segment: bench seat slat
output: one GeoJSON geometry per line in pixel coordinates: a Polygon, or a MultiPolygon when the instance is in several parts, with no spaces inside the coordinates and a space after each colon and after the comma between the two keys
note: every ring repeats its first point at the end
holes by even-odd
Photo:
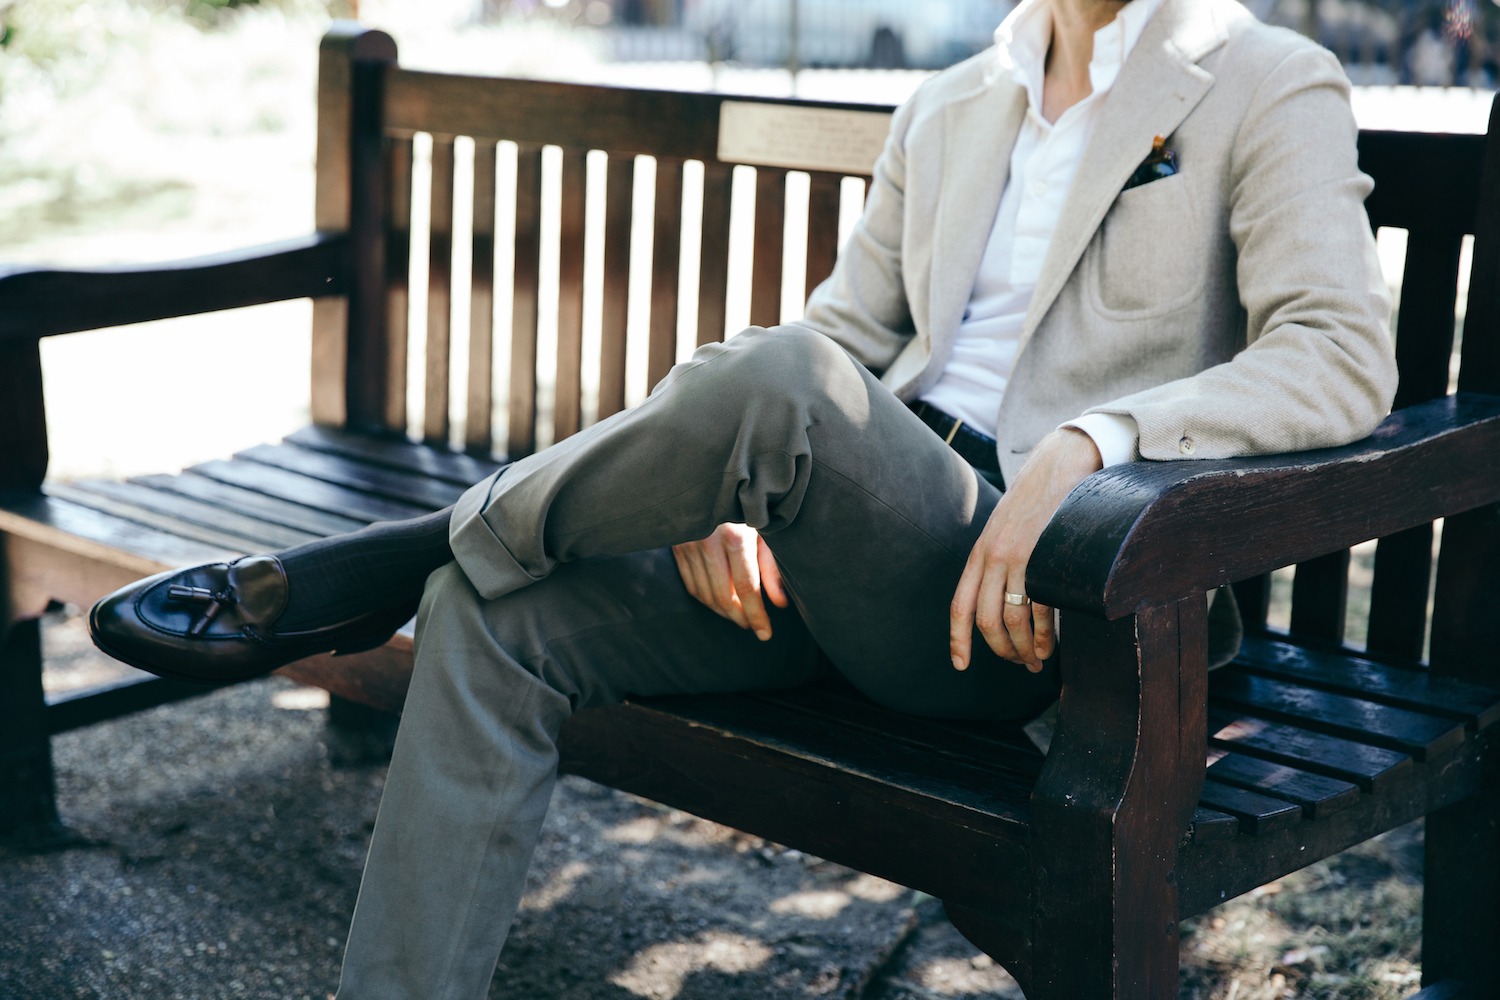
{"type": "Polygon", "coordinates": [[[369,465],[422,476],[461,487],[469,487],[497,471],[505,463],[467,454],[446,451],[401,439],[386,438],[311,425],[289,434],[282,440],[288,445],[356,460],[369,465]]]}
{"type": "Polygon", "coordinates": [[[1358,656],[1312,649],[1273,639],[1246,636],[1235,663],[1240,668],[1265,676],[1415,711],[1461,719],[1482,730],[1500,719],[1500,692],[1449,678],[1434,676],[1427,671],[1377,663],[1358,656]]]}
{"type": "Polygon", "coordinates": [[[1188,840],[1196,844],[1212,843],[1233,840],[1239,833],[1239,820],[1228,814],[1205,808],[1200,805],[1195,811],[1189,827],[1188,840]]]}
{"type": "Polygon", "coordinates": [[[164,569],[235,558],[241,553],[155,529],[96,509],[37,493],[0,493],[0,531],[11,533],[70,550],[103,555],[103,550],[112,550],[135,558],[118,561],[122,565],[128,564],[143,575],[164,569]]]}
{"type": "Polygon", "coordinates": [[[365,464],[360,461],[284,445],[266,445],[252,446],[234,454],[235,459],[275,467],[316,479],[431,510],[436,510],[454,503],[463,492],[463,488],[417,475],[390,470],[365,464]]]}
{"type": "Polygon", "coordinates": [[[86,491],[61,483],[44,483],[43,490],[49,496],[93,509],[171,534],[244,555],[261,547],[258,541],[233,533],[185,521],[106,496],[86,491]]]}
{"type": "Polygon", "coordinates": [[[1245,673],[1232,668],[1215,671],[1210,680],[1210,700],[1267,719],[1286,722],[1317,731],[1410,754],[1419,761],[1457,745],[1464,740],[1464,724],[1455,720],[1415,712],[1245,673]]]}
{"type": "Polygon", "coordinates": [[[1352,782],[1365,791],[1378,794],[1415,765],[1410,755],[1284,724],[1246,717],[1243,713],[1210,703],[1208,714],[1210,746],[1352,782]]]}
{"type": "Polygon", "coordinates": [[[323,536],[266,521],[245,513],[196,500],[179,494],[152,489],[143,485],[100,480],[85,480],[68,484],[78,493],[93,494],[185,522],[229,532],[265,549],[279,549],[311,541],[323,536]]]}
{"type": "Polygon", "coordinates": [[[1354,804],[1361,794],[1358,786],[1350,782],[1229,752],[1209,766],[1208,776],[1221,784],[1242,788],[1248,791],[1296,803],[1301,806],[1307,819],[1316,819],[1354,804]]]}
{"type": "Polygon", "coordinates": [[[193,466],[189,471],[201,476],[323,511],[366,522],[404,519],[430,513],[433,508],[391,500],[268,465],[245,461],[212,460],[193,466]]]}
{"type": "Polygon", "coordinates": [[[368,522],[327,512],[188,472],[178,475],[156,474],[130,478],[127,482],[144,486],[160,492],[175,494],[196,499],[221,509],[234,511],[321,537],[359,529],[368,522]]]}
{"type": "Polygon", "coordinates": [[[1200,801],[1203,806],[1232,815],[1238,819],[1242,829],[1254,835],[1269,833],[1296,825],[1302,819],[1302,808],[1296,804],[1210,780],[1205,781],[1200,801]]]}

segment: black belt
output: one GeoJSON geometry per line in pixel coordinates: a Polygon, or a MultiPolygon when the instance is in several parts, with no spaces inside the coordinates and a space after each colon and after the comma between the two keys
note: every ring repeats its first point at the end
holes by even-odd
{"type": "Polygon", "coordinates": [[[910,409],[960,456],[999,489],[1004,490],[1003,479],[999,465],[996,440],[969,427],[962,421],[923,401],[908,403],[910,409]]]}

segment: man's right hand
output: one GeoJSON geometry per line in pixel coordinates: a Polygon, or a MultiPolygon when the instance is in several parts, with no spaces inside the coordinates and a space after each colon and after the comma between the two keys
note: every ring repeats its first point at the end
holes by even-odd
{"type": "Polygon", "coordinates": [[[774,556],[756,530],[746,525],[727,523],[721,525],[706,539],[673,546],[673,552],[686,588],[691,595],[717,613],[744,628],[752,629],[761,641],[771,638],[771,625],[761,595],[761,589],[775,606],[785,609],[789,604],[774,556]]]}

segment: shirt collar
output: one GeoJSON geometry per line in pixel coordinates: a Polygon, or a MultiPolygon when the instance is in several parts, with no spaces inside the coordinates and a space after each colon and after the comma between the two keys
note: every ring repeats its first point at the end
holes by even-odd
{"type": "MultiPolygon", "coordinates": [[[[1052,0],[1023,0],[1004,20],[995,32],[996,56],[999,67],[1010,74],[1017,84],[1025,88],[1031,108],[1040,114],[1046,55],[1051,42],[1052,28],[1052,0]]],[[[1095,32],[1093,55],[1089,68],[1091,86],[1095,95],[1105,93],[1112,87],[1123,65],[1152,17],[1165,0],[1129,0],[1115,19],[1095,32]]]]}

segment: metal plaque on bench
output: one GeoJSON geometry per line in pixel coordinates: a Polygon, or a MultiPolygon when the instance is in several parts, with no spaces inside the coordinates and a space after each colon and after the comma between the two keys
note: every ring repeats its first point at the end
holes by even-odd
{"type": "Polygon", "coordinates": [[[862,111],[791,106],[742,101],[725,101],[721,104],[718,149],[719,161],[856,175],[869,175],[889,132],[891,113],[884,111],[862,111]]]}

